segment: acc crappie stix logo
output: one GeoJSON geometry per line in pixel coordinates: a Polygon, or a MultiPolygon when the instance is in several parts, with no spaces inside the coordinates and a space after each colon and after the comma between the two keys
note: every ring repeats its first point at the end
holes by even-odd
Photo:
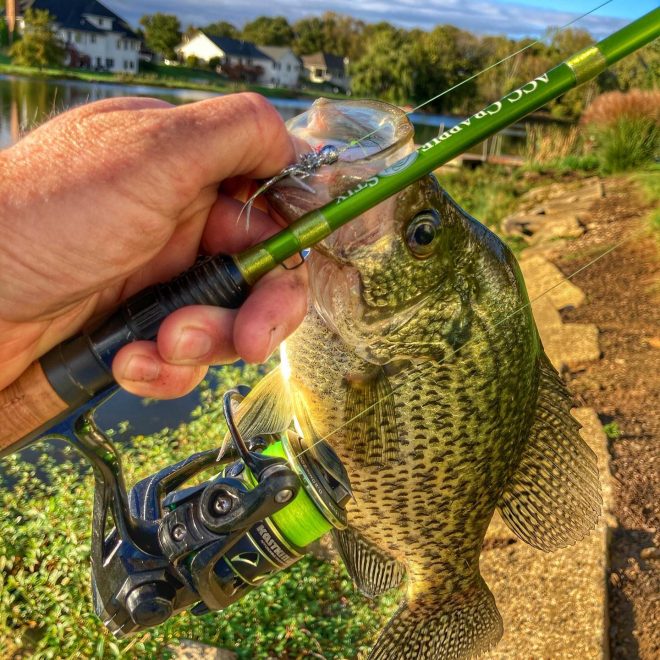
{"type": "Polygon", "coordinates": [[[510,93],[503,99],[494,103],[461,122],[442,134],[426,143],[418,150],[422,152],[427,151],[450,137],[462,131],[465,127],[469,127],[473,123],[486,117],[496,115],[505,107],[505,103],[512,104],[517,103],[520,99],[536,90],[542,84],[546,84],[550,81],[547,73],[536,78],[510,93]]]}
{"type": "Polygon", "coordinates": [[[411,165],[418,157],[418,152],[414,151],[402,159],[394,163],[383,171],[379,172],[377,176],[372,177],[362,182],[352,189],[348,191],[343,195],[336,198],[336,203],[341,203],[362,190],[368,188],[376,186],[381,178],[384,178],[397,175],[411,165]]]}

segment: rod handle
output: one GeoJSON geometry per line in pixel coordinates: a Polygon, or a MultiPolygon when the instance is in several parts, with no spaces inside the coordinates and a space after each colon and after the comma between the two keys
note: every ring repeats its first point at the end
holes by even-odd
{"type": "Polygon", "coordinates": [[[136,340],[151,340],[155,338],[162,321],[173,311],[189,305],[209,305],[230,308],[238,308],[249,294],[250,288],[231,257],[220,255],[201,259],[191,268],[167,283],[156,285],[143,290],[129,299],[97,328],[88,333],[80,334],[56,346],[28,368],[18,380],[0,393],[0,454],[13,445],[18,449],[49,428],[48,423],[62,418],[63,413],[74,411],[97,395],[115,386],[111,368],[113,359],[121,347],[136,340]]]}
{"type": "Polygon", "coordinates": [[[72,407],[78,407],[97,394],[114,385],[111,368],[113,359],[120,348],[133,341],[154,339],[163,320],[175,310],[191,305],[208,305],[229,308],[238,308],[249,294],[249,287],[232,258],[221,255],[200,260],[191,268],[167,283],[153,286],[143,290],[124,302],[121,307],[92,332],[76,336],[60,344],[39,360],[55,392],[72,407]]]}
{"type": "Polygon", "coordinates": [[[24,444],[19,442],[27,435],[31,434],[49,421],[57,418],[67,411],[68,407],[52,388],[39,362],[33,362],[19,378],[4,389],[0,391],[0,454],[19,449],[24,444]]]}

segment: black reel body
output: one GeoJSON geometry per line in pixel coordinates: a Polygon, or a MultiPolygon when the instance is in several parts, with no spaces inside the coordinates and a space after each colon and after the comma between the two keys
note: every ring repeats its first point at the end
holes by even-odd
{"type": "Polygon", "coordinates": [[[291,430],[281,436],[265,436],[243,440],[233,420],[233,401],[247,393],[245,388],[225,394],[224,409],[233,443],[224,467],[217,461],[218,449],[199,453],[141,480],[127,494],[117,448],[94,424],[93,411],[78,420],[73,444],[89,458],[94,467],[96,482],[92,528],[92,582],[95,612],[117,638],[164,622],[173,615],[192,606],[193,615],[226,608],[278,572],[291,566],[305,554],[305,546],[331,529],[346,527],[345,505],[351,495],[345,470],[328,444],[320,453],[305,452],[305,442],[291,430]],[[222,468],[220,474],[201,484],[183,488],[185,483],[214,464],[222,468]]]}

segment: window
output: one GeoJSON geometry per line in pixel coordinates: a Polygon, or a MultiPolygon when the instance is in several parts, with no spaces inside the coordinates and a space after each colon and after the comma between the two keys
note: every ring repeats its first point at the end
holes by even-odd
{"type": "Polygon", "coordinates": [[[67,42],[69,42],[69,43],[73,41],[73,35],[71,31],[70,30],[67,34],[67,42]]]}
{"type": "Polygon", "coordinates": [[[112,58],[106,58],[106,68],[110,69],[114,68],[114,59],[112,58]]]}
{"type": "Polygon", "coordinates": [[[99,26],[102,27],[104,26],[104,20],[103,18],[99,18],[98,21],[99,26]]]}
{"type": "Polygon", "coordinates": [[[289,63],[287,66],[287,71],[291,72],[289,71],[291,71],[291,66],[289,63]]]}
{"type": "Polygon", "coordinates": [[[123,48],[125,51],[128,50],[128,41],[125,40],[123,43],[123,48]]]}
{"type": "Polygon", "coordinates": [[[120,50],[121,48],[121,42],[122,44],[121,40],[117,40],[116,45],[117,49],[120,50]]]}
{"type": "Polygon", "coordinates": [[[92,44],[96,43],[96,36],[97,35],[93,34],[91,35],[90,36],[90,40],[92,44]]]}
{"type": "Polygon", "coordinates": [[[78,43],[82,43],[82,34],[81,34],[77,32],[75,34],[75,42],[78,43]]]}
{"type": "Polygon", "coordinates": [[[129,67],[130,69],[134,69],[134,63],[133,61],[129,61],[129,67]]]}
{"type": "Polygon", "coordinates": [[[96,60],[96,64],[97,68],[103,67],[102,66],[102,59],[101,57],[97,57],[96,60]]]}

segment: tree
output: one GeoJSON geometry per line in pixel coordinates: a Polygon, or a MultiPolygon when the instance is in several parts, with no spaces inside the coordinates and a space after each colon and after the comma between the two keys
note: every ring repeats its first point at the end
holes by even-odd
{"type": "Polygon", "coordinates": [[[226,21],[216,21],[200,29],[208,34],[219,37],[227,37],[237,39],[239,38],[240,34],[239,30],[232,24],[226,21]]]}
{"type": "Polygon", "coordinates": [[[412,98],[414,86],[413,72],[415,64],[412,51],[412,46],[405,31],[396,30],[390,26],[390,28],[376,31],[367,42],[363,56],[350,67],[352,90],[356,95],[376,97],[397,104],[405,104],[412,98]]]}
{"type": "Polygon", "coordinates": [[[140,24],[144,27],[146,44],[151,50],[167,59],[176,59],[175,47],[181,42],[181,26],[177,16],[161,13],[156,13],[152,15],[144,15],[140,20],[140,24]]]}
{"type": "Polygon", "coordinates": [[[65,56],[65,48],[53,30],[53,17],[45,10],[34,10],[28,9],[24,14],[25,25],[22,39],[14,43],[10,51],[13,63],[23,66],[35,66],[41,68],[45,66],[61,66],[65,56]]]}
{"type": "Polygon", "coordinates": [[[242,32],[242,38],[259,45],[288,46],[292,44],[295,36],[293,31],[286,18],[280,16],[276,17],[260,16],[253,21],[246,23],[242,32]]]}
{"type": "MultiPolygon", "coordinates": [[[[469,33],[449,25],[439,25],[430,32],[416,31],[411,40],[416,73],[414,94],[416,103],[422,103],[462,82],[480,70],[481,59],[478,39],[469,33]]],[[[441,97],[428,105],[439,112],[469,113],[474,100],[476,85],[474,81],[470,81],[448,94],[441,97]]]]}
{"type": "Polygon", "coordinates": [[[294,51],[299,55],[305,55],[326,50],[325,45],[325,40],[323,32],[324,23],[322,19],[318,17],[306,17],[294,23],[293,28],[295,35],[293,46],[294,51]]]}

